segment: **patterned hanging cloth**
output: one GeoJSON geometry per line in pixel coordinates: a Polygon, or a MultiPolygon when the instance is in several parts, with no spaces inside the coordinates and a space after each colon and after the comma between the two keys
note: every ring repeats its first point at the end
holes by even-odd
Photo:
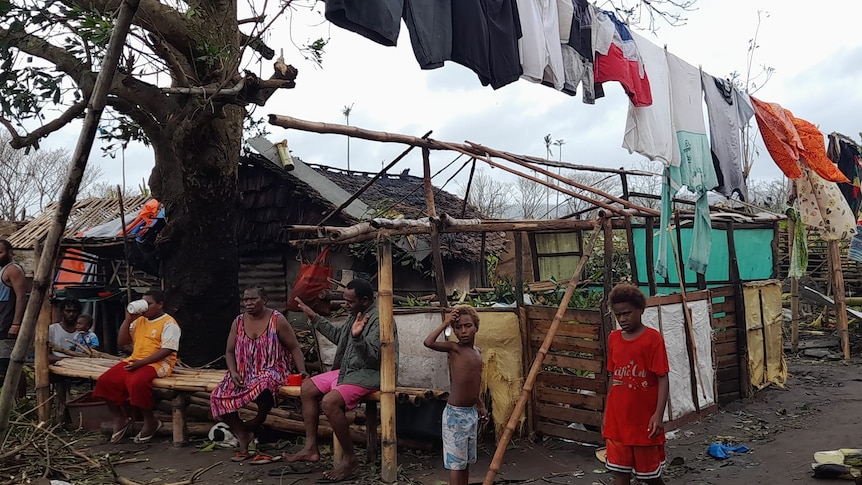
{"type": "Polygon", "coordinates": [[[798,208],[794,207],[789,207],[786,212],[788,218],[794,222],[794,230],[792,236],[792,242],[790,263],[788,271],[788,276],[794,278],[798,278],[802,277],[807,269],[808,263],[807,240],[807,234],[804,225],[801,220],[798,208]]]}

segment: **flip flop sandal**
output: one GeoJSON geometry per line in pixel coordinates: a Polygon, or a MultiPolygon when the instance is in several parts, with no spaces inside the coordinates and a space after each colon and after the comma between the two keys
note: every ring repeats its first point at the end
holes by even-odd
{"type": "Polygon", "coordinates": [[[241,462],[254,456],[252,453],[246,452],[240,452],[238,450],[230,460],[233,462],[241,462]]]}
{"type": "Polygon", "coordinates": [[[121,428],[117,431],[112,434],[110,439],[110,443],[114,444],[118,444],[122,441],[126,434],[133,424],[133,420],[129,420],[126,425],[121,428]]]}
{"type": "Polygon", "coordinates": [[[268,476],[279,477],[290,475],[303,475],[308,474],[319,469],[319,467],[311,466],[306,466],[291,464],[293,465],[287,465],[277,469],[273,469],[268,472],[268,476]]]}
{"type": "Polygon", "coordinates": [[[249,462],[252,465],[262,465],[271,463],[279,460],[282,458],[281,455],[277,455],[273,456],[265,454],[259,453],[249,462]]]}
{"type": "Polygon", "coordinates": [[[356,479],[356,475],[354,474],[338,479],[326,477],[325,476],[315,481],[315,483],[320,484],[331,484],[344,482],[349,481],[356,479]]]}
{"type": "Polygon", "coordinates": [[[159,421],[158,420],[156,428],[150,435],[145,437],[141,435],[140,431],[133,439],[134,443],[139,444],[144,444],[149,442],[163,426],[163,422],[159,421]]]}

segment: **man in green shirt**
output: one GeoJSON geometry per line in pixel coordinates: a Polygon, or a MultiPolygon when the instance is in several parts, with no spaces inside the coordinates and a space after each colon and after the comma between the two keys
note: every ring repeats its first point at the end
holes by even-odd
{"type": "Polygon", "coordinates": [[[302,461],[315,462],[320,460],[317,436],[320,409],[326,415],[336,437],[343,447],[343,459],[323,474],[326,479],[333,481],[347,480],[357,473],[359,464],[353,446],[345,411],[356,407],[364,397],[380,389],[380,342],[378,310],[371,284],[367,280],[355,279],[348,284],[344,295],[351,316],[343,326],[336,326],[319,315],[297,298],[298,307],[310,320],[314,328],[337,346],[336,352],[331,371],[304,380],[301,387],[302,411],[305,425],[306,439],[304,448],[295,454],[284,456],[287,462],[302,461]]]}

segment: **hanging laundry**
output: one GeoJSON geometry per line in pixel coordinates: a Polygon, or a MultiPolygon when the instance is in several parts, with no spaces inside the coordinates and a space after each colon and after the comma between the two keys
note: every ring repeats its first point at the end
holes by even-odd
{"type": "Polygon", "coordinates": [[[670,93],[670,84],[666,53],[665,49],[658,46],[636,33],[632,33],[646,70],[650,75],[650,82],[652,105],[639,108],[630,102],[628,112],[624,137],[622,146],[631,153],[636,152],[654,161],[658,161],[668,167],[673,161],[678,167],[680,158],[674,130],[672,124],[670,93]]]}
{"type": "Polygon", "coordinates": [[[813,170],[803,166],[801,170],[803,176],[795,181],[799,208],[802,222],[808,227],[817,229],[824,240],[849,240],[856,232],[856,220],[847,202],[836,183],[824,180],[813,170]]]}
{"type": "Polygon", "coordinates": [[[824,179],[832,182],[841,183],[849,183],[850,181],[828,157],[826,151],[824,136],[814,124],[806,120],[793,116],[792,112],[785,109],[786,114],[791,118],[799,136],[802,141],[803,148],[800,152],[800,158],[804,160],[808,166],[824,179]]]}
{"type": "Polygon", "coordinates": [[[326,0],[325,5],[325,18],[336,26],[359,34],[373,41],[386,46],[395,46],[400,30],[403,0],[365,0],[361,1],[341,0],[326,0]]]}
{"type": "Polygon", "coordinates": [[[808,262],[807,239],[807,234],[804,225],[801,220],[798,208],[791,207],[787,209],[786,213],[789,219],[794,222],[794,230],[792,236],[791,254],[788,272],[789,277],[801,278],[807,270],[808,262]]]}
{"type": "Polygon", "coordinates": [[[605,47],[604,37],[599,44],[593,44],[596,52],[594,64],[595,84],[601,84],[608,81],[618,81],[634,105],[639,107],[652,105],[652,100],[649,79],[630,31],[626,25],[617,19],[613,12],[597,10],[593,28],[598,29],[599,35],[604,36],[610,24],[614,28],[612,37],[605,54],[601,54],[605,47]]]}
{"type": "Polygon", "coordinates": [[[798,164],[799,152],[803,147],[800,139],[792,122],[787,116],[783,108],[775,103],[765,103],[752,96],[751,101],[754,108],[757,122],[765,147],[777,165],[788,178],[795,179],[802,177],[802,172],[798,164]]]}
{"type": "Polygon", "coordinates": [[[490,85],[494,90],[520,79],[522,72],[519,50],[519,40],[522,36],[520,20],[516,0],[459,0],[451,2],[453,39],[451,60],[464,66],[475,72],[483,85],[490,85]]]}
{"type": "Polygon", "coordinates": [[[743,128],[754,114],[748,95],[735,88],[730,81],[717,78],[702,72],[702,82],[708,114],[712,157],[718,180],[716,191],[729,198],[735,193],[739,194],[742,200],[747,200],[748,196],[742,169],[743,159],[741,137],[743,128]]]}
{"type": "MultiPolygon", "coordinates": [[[[559,33],[563,65],[564,79],[563,92],[573,96],[577,94],[577,86],[581,84],[583,92],[583,102],[589,104],[595,104],[594,75],[592,57],[587,58],[571,45],[571,36],[586,36],[586,43],[591,54],[591,32],[588,5],[585,0],[557,0],[557,5],[559,20],[559,33]],[[581,8],[578,16],[575,12],[575,8],[581,8]],[[586,22],[586,29],[581,27],[586,22]]],[[[581,38],[577,43],[581,45],[585,39],[581,38]]]]}
{"type": "Polygon", "coordinates": [[[708,264],[711,248],[711,224],[707,192],[717,186],[717,179],[711,159],[703,116],[702,101],[701,77],[698,69],[672,54],[667,52],[667,60],[671,91],[672,121],[679,150],[680,166],[669,165],[665,170],[662,198],[662,207],[659,237],[659,258],[656,264],[656,271],[667,279],[667,249],[668,227],[672,210],[672,198],[680,186],[684,186],[696,195],[694,224],[687,266],[691,270],[704,275],[708,264]]]}
{"type": "Polygon", "coordinates": [[[532,82],[549,84],[559,91],[563,88],[565,79],[561,46],[559,39],[559,21],[556,0],[517,0],[522,36],[519,43],[521,64],[523,72],[522,77],[532,82]]]}
{"type": "Polygon", "coordinates": [[[862,226],[857,225],[857,229],[856,234],[854,234],[849,245],[848,258],[855,261],[862,262],[862,226]]]}
{"type": "Polygon", "coordinates": [[[848,203],[853,213],[858,219],[860,204],[860,200],[862,200],[862,160],[860,160],[860,150],[858,145],[852,140],[843,135],[833,132],[828,137],[827,156],[835,163],[841,171],[851,182],[850,184],[841,184],[839,187],[848,203]]]}
{"type": "Polygon", "coordinates": [[[797,179],[803,176],[800,157],[804,158],[806,165],[826,180],[834,182],[850,182],[827,157],[822,133],[810,122],[794,117],[792,113],[776,103],[767,103],[751,96],[752,104],[764,144],[778,167],[791,179],[797,179]]]}
{"type": "Polygon", "coordinates": [[[585,0],[573,0],[573,18],[567,43],[572,48],[591,63],[594,61],[594,53],[592,39],[593,6],[585,0]]]}
{"type": "Polygon", "coordinates": [[[427,70],[442,67],[445,61],[451,59],[452,51],[452,1],[405,1],[403,17],[409,33],[414,54],[421,69],[427,70]]]}

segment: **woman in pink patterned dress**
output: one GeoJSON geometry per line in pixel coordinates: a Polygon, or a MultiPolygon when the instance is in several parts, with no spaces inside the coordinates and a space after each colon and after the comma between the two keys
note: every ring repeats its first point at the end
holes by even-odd
{"type": "MultiPolygon", "coordinates": [[[[225,358],[228,370],[223,380],[212,392],[210,401],[212,414],[216,418],[220,417],[228,426],[239,442],[239,449],[231,460],[242,461],[250,457],[248,446],[254,437],[254,430],[261,425],[274,405],[278,389],[286,380],[292,366],[306,378],[304,359],[293,329],[282,314],[266,306],[266,293],[262,287],[254,286],[244,290],[242,301],[245,311],[237,317],[233,323],[228,337],[225,358]],[[243,421],[236,411],[254,401],[258,407],[258,416],[248,421],[243,421]]],[[[270,463],[273,458],[258,453],[252,463],[270,463]]]]}

